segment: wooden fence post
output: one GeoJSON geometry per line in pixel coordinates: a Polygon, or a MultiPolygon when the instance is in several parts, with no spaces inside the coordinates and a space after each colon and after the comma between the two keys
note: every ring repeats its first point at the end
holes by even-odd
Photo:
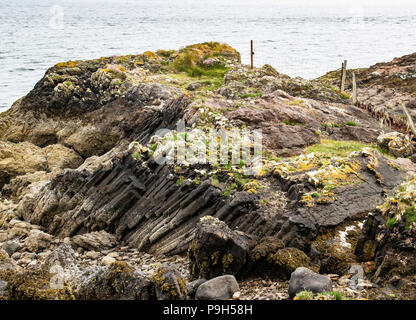
{"type": "Polygon", "coordinates": [[[340,92],[343,93],[344,93],[345,87],[346,76],[347,74],[346,75],[347,69],[347,60],[344,60],[343,65],[342,63],[342,68],[341,85],[340,92]]]}
{"type": "Polygon", "coordinates": [[[352,96],[353,104],[356,105],[357,103],[357,89],[356,76],[354,72],[352,72],[352,83],[353,81],[352,86],[353,84],[352,92],[352,96]]]}
{"type": "Polygon", "coordinates": [[[412,118],[405,105],[401,101],[400,105],[408,121],[410,129],[416,137],[416,129],[413,121],[412,118]]]}
{"type": "Polygon", "coordinates": [[[251,58],[251,69],[253,69],[254,65],[254,60],[253,55],[254,57],[254,51],[253,40],[251,40],[251,54],[250,52],[251,58]]]}

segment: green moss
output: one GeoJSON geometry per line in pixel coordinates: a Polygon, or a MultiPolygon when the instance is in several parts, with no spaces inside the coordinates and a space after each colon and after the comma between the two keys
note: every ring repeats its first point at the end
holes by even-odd
{"type": "Polygon", "coordinates": [[[290,120],[283,120],[282,122],[287,125],[292,126],[303,126],[303,124],[298,122],[294,122],[290,120]]]}
{"type": "Polygon", "coordinates": [[[316,267],[312,265],[309,257],[302,251],[296,248],[292,248],[288,247],[283,249],[278,250],[274,255],[271,255],[267,258],[269,262],[273,264],[285,274],[288,276],[293,272],[299,267],[304,267],[311,268],[316,270],[316,267]]]}
{"type": "Polygon", "coordinates": [[[321,292],[323,293],[314,294],[313,292],[307,291],[301,291],[295,296],[294,300],[349,300],[351,299],[347,297],[341,292],[335,291],[321,292]]]}
{"type": "Polygon", "coordinates": [[[166,277],[167,272],[169,271],[165,268],[159,268],[159,270],[152,276],[152,280],[166,297],[167,300],[174,300],[178,299],[180,294],[184,294],[186,291],[186,282],[182,277],[178,276],[177,279],[180,292],[178,292],[176,287],[174,283],[169,283],[169,281],[166,277]]]}
{"type": "Polygon", "coordinates": [[[345,124],[343,125],[352,126],[357,126],[357,123],[353,121],[347,121],[343,123],[345,124]]]}
{"type": "Polygon", "coordinates": [[[234,258],[232,254],[231,253],[227,253],[223,255],[222,260],[223,269],[226,270],[231,266],[234,260],[234,258]]]}
{"type": "Polygon", "coordinates": [[[306,149],[306,153],[310,153],[315,152],[328,154],[326,155],[330,156],[339,156],[344,157],[348,156],[352,152],[357,151],[361,151],[364,147],[368,147],[368,145],[360,142],[354,141],[339,141],[327,139],[321,139],[321,144],[316,144],[311,146],[306,149]]]}
{"type": "Polygon", "coordinates": [[[0,279],[7,281],[8,285],[8,299],[13,300],[56,300],[54,299],[63,300],[74,300],[75,298],[70,288],[66,285],[61,289],[54,289],[50,288],[50,278],[49,274],[45,274],[33,272],[18,273],[12,270],[0,271],[0,279]]]}

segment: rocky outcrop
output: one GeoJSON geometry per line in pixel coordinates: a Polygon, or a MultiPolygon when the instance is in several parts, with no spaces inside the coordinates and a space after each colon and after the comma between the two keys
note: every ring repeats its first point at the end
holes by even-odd
{"type": "Polygon", "coordinates": [[[392,196],[387,198],[383,205],[380,205],[377,210],[369,214],[363,227],[363,232],[358,241],[355,252],[361,261],[375,261],[375,266],[373,280],[380,283],[391,280],[395,277],[413,279],[416,260],[415,242],[414,225],[416,220],[415,213],[415,178],[402,184],[397,192],[392,196]]]}
{"type": "Polygon", "coordinates": [[[224,222],[210,216],[202,217],[198,224],[195,236],[188,250],[188,254],[190,262],[191,275],[195,278],[203,278],[210,279],[225,274],[238,274],[245,265],[248,252],[248,245],[250,238],[243,233],[238,231],[232,232],[224,222]]]}
{"type": "Polygon", "coordinates": [[[402,158],[411,156],[414,152],[414,146],[409,136],[404,136],[406,135],[396,132],[392,132],[386,134],[380,135],[377,139],[377,143],[380,148],[386,151],[392,155],[396,157],[402,157],[402,158]]]}
{"type": "MultiPolygon", "coordinates": [[[[234,275],[240,280],[257,277],[286,281],[300,266],[342,278],[357,259],[375,262],[377,279],[386,279],[394,275],[411,275],[413,266],[411,214],[393,213],[391,204],[384,213],[375,210],[415,168],[410,160],[386,158],[378,150],[402,157],[414,153],[412,138],[393,133],[388,120],[382,127],[372,109],[362,105],[352,106],[348,94],[338,92],[330,77],[311,81],[290,78],[267,66],[252,69],[240,64],[239,53],[225,44],[204,43],[173,51],[148,52],[139,55],[60,63],[51,68],[28,95],[15,103],[10,110],[0,115],[0,242],[19,266],[12,274],[0,274],[0,295],[11,289],[11,298],[146,299],[184,299],[188,295],[203,299],[231,298],[239,289],[235,281],[227,280],[223,289],[218,276],[234,275]],[[198,163],[193,156],[179,163],[178,141],[189,147],[193,139],[214,129],[228,131],[263,129],[263,150],[250,161],[235,163],[198,163]],[[189,251],[190,269],[162,265],[166,258],[189,251]],[[64,286],[59,289],[49,287],[56,265],[64,268],[64,286]],[[186,289],[186,281],[192,278],[206,278],[207,282],[194,284],[186,289]],[[361,225],[369,212],[375,212],[364,225],[364,233],[359,240],[361,225]],[[394,257],[407,257],[403,265],[394,265],[394,257]],[[162,137],[159,133],[162,129],[170,131],[162,137]],[[153,255],[152,260],[139,254],[153,255]]],[[[240,152],[248,147],[255,152],[256,145],[241,140],[231,146],[240,152]]],[[[377,75],[367,83],[380,86],[377,75]]],[[[406,88],[412,87],[412,80],[406,81],[406,88]]]]}
{"type": "Polygon", "coordinates": [[[285,165],[277,170],[278,178],[293,200],[297,200],[304,205],[294,210],[279,232],[279,236],[286,245],[302,248],[311,240],[318,235],[319,231],[323,228],[331,229],[350,219],[358,219],[373,209],[383,200],[384,196],[400,183],[405,176],[394,163],[384,159],[378,152],[370,149],[365,149],[361,153],[353,155],[347,160],[327,159],[329,167],[325,168],[325,161],[316,159],[311,155],[287,166],[285,165]],[[313,164],[316,160],[318,165],[313,164]]]}
{"type": "MultiPolygon", "coordinates": [[[[409,125],[400,105],[402,103],[407,107],[412,118],[416,119],[415,109],[416,103],[416,70],[415,68],[416,54],[412,54],[394,59],[390,62],[379,63],[367,68],[352,70],[356,73],[358,86],[358,102],[360,107],[369,112],[374,117],[379,119],[381,123],[387,126],[392,126],[405,133],[410,131],[409,125]]],[[[323,83],[339,87],[341,78],[340,71],[333,71],[318,79],[323,83]]],[[[352,78],[349,72],[348,73],[346,88],[352,91],[352,78]]]]}

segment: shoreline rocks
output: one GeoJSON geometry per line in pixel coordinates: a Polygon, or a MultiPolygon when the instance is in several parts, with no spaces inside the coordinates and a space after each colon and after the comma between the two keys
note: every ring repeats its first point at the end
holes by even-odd
{"type": "MultiPolygon", "coordinates": [[[[347,94],[338,92],[332,74],[317,80],[292,79],[267,66],[251,69],[241,64],[239,53],[225,44],[203,43],[172,51],[147,52],[139,55],[60,63],[49,69],[32,91],[0,116],[0,242],[6,253],[0,252],[0,296],[12,291],[9,298],[108,299],[205,299],[235,299],[265,297],[267,289],[280,299],[292,298],[297,270],[309,270],[310,280],[306,287],[317,291],[314,279],[322,280],[326,291],[329,287],[326,276],[313,273],[331,274],[334,286],[353,298],[368,295],[383,296],[382,290],[365,281],[358,290],[348,288],[349,269],[356,264],[362,266],[373,282],[410,293],[414,274],[413,207],[405,201],[413,198],[416,167],[408,157],[414,157],[414,139],[394,130],[406,131],[402,122],[392,121],[392,102],[397,98],[392,92],[386,107],[388,117],[375,110],[381,103],[370,91],[378,87],[385,94],[390,88],[377,74],[367,78],[370,86],[361,92],[361,104],[353,106],[347,94]],[[234,164],[195,163],[190,159],[183,163],[159,163],[156,156],[161,152],[169,160],[171,143],[183,138],[186,146],[198,133],[212,130],[263,129],[263,151],[253,162],[234,164]],[[61,266],[64,285],[57,289],[50,286],[61,266]],[[254,176],[245,172],[259,163],[261,168],[254,176]],[[155,135],[162,129],[171,130],[163,137],[155,135]],[[177,124],[185,123],[185,135],[177,124]],[[386,121],[380,126],[379,117],[386,121]]],[[[377,65],[357,74],[362,78],[372,69],[383,69],[393,79],[414,57],[406,56],[383,66],[377,65]]],[[[413,84],[410,76],[397,96],[408,96],[413,84]]]]}

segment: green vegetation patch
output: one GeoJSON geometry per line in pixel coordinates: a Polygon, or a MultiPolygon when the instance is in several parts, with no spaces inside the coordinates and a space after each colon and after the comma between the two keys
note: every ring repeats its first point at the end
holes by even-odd
{"type": "Polygon", "coordinates": [[[360,142],[354,141],[339,141],[328,139],[321,139],[321,144],[316,144],[311,146],[306,149],[306,153],[310,153],[314,152],[327,154],[329,156],[337,156],[344,157],[348,156],[352,152],[357,151],[361,151],[364,147],[368,147],[369,145],[360,142]]]}

